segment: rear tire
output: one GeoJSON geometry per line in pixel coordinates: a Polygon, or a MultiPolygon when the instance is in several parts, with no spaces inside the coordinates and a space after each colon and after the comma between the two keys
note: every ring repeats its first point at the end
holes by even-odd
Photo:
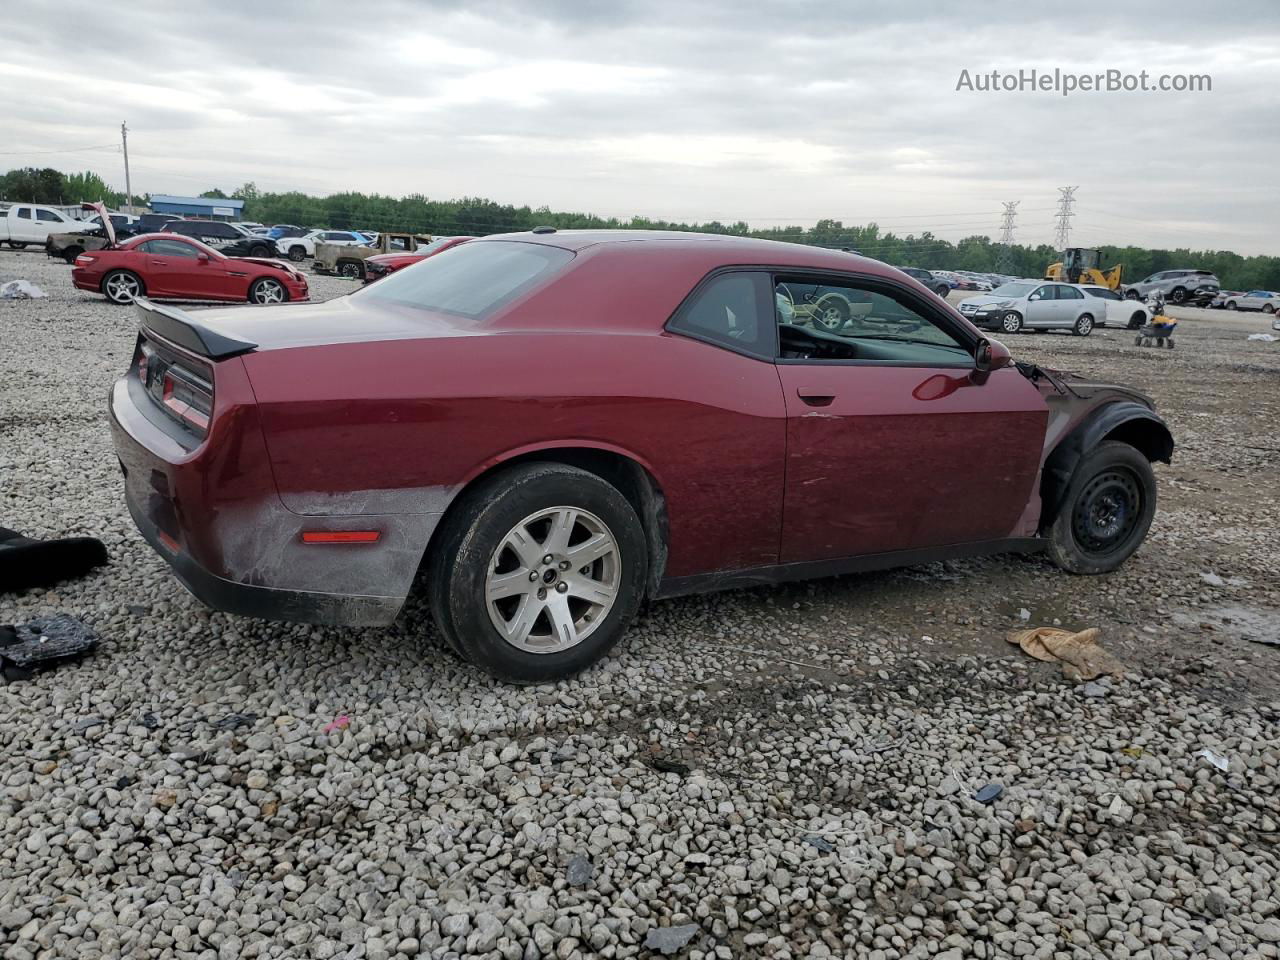
{"type": "Polygon", "coordinates": [[[1225,306],[1229,310],[1233,310],[1233,311],[1237,309],[1237,305],[1235,301],[1228,301],[1225,306]]]}
{"type": "Polygon", "coordinates": [[[503,472],[467,492],[450,512],[428,559],[428,589],[432,616],[451,647],[501,680],[522,684],[558,680],[573,675],[600,659],[617,643],[634,616],[644,593],[648,552],[644,532],[636,512],[618,490],[591,472],[556,463],[528,463],[503,472]],[[577,567],[588,542],[608,551],[577,567]],[[562,536],[557,541],[553,526],[565,517],[562,536]]]}
{"type": "Polygon", "coordinates": [[[19,250],[24,249],[28,244],[24,242],[9,241],[9,245],[12,249],[19,250]]]}
{"type": "Polygon", "coordinates": [[[119,305],[131,305],[136,297],[144,295],[146,291],[144,282],[139,276],[129,270],[113,270],[104,277],[101,284],[101,289],[104,295],[111,301],[119,305]]]}
{"type": "Polygon", "coordinates": [[[1156,483],[1151,464],[1141,452],[1127,444],[1107,440],[1084,456],[1077,466],[1058,514],[1048,532],[1048,552],[1055,564],[1067,572],[1088,575],[1110,572],[1118,567],[1139,548],[1148,531],[1156,509],[1156,483]]]}
{"type": "Polygon", "coordinates": [[[1262,309],[1263,313],[1268,314],[1272,314],[1275,312],[1275,308],[1270,304],[1264,304],[1262,309]]]}
{"type": "Polygon", "coordinates": [[[1181,287],[1175,287],[1171,293],[1171,300],[1175,303],[1181,303],[1187,298],[1187,291],[1181,287]]]}
{"type": "Polygon", "coordinates": [[[360,261],[345,260],[338,263],[337,268],[337,273],[344,278],[353,279],[363,279],[364,275],[364,270],[363,265],[360,261]]]}
{"type": "Polygon", "coordinates": [[[1085,337],[1089,336],[1094,326],[1094,321],[1091,315],[1085,314],[1078,318],[1073,327],[1073,332],[1076,336],[1085,337]]]}
{"type": "Polygon", "coordinates": [[[1134,289],[1126,290],[1124,295],[1126,299],[1135,301],[1140,299],[1140,295],[1138,291],[1134,289]]]}

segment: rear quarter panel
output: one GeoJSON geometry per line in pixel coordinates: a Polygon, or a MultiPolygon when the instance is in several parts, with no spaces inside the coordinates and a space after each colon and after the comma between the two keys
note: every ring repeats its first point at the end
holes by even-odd
{"type": "Polygon", "coordinates": [[[320,346],[249,354],[244,359],[257,397],[279,494],[289,509],[302,514],[439,513],[470,480],[501,461],[535,450],[577,447],[608,449],[632,457],[650,472],[664,496],[669,526],[668,576],[776,563],[780,534],[785,425],[781,388],[774,365],[658,330],[610,333],[524,332],[320,346]]]}

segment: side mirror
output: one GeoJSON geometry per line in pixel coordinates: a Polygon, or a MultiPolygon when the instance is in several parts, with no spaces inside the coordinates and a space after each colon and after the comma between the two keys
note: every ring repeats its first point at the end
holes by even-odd
{"type": "Polygon", "coordinates": [[[974,372],[981,375],[985,375],[1008,365],[1012,359],[1010,352],[1002,343],[984,338],[977,343],[974,352],[974,372]]]}
{"type": "Polygon", "coordinates": [[[1028,298],[1029,301],[1037,301],[1041,299],[1040,294],[1036,293],[1032,293],[1028,298]]]}
{"type": "Polygon", "coordinates": [[[208,254],[203,252],[199,252],[197,256],[197,261],[201,263],[205,263],[209,262],[210,258],[208,254]]]}

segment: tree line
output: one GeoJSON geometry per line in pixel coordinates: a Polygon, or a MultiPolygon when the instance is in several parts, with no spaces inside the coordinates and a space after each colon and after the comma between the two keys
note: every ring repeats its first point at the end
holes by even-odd
{"type": "MultiPolygon", "coordinates": [[[[212,188],[201,196],[244,199],[243,219],[270,224],[286,223],[309,227],[474,236],[526,230],[543,224],[561,229],[628,229],[683,230],[774,239],[833,248],[848,247],[895,266],[1008,273],[1019,276],[1042,276],[1046,266],[1060,257],[1050,244],[1001,246],[986,235],[974,235],[952,243],[928,232],[904,235],[881,231],[877,224],[847,225],[837,220],[821,220],[809,228],[801,225],[753,228],[745,221],[688,223],[642,217],[620,218],[499,203],[479,197],[442,200],[415,193],[401,198],[348,191],[319,197],[297,192],[261,192],[251,181],[228,194],[212,188]]],[[[1280,289],[1280,256],[1242,256],[1230,251],[1105,246],[1100,249],[1104,269],[1122,262],[1126,281],[1134,282],[1163,269],[1194,268],[1214,271],[1225,289],[1280,289]]],[[[12,170],[0,177],[0,200],[65,204],[97,199],[117,208],[125,198],[92,172],[65,174],[51,168],[12,170]]],[[[150,196],[144,194],[135,200],[146,204],[150,196]]]]}

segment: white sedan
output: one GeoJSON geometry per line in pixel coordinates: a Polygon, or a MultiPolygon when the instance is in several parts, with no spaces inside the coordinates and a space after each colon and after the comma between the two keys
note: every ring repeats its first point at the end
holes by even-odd
{"type": "Polygon", "coordinates": [[[1121,293],[1102,286],[1082,284],[1078,286],[1087,296],[1104,301],[1104,312],[1097,317],[1097,325],[1107,325],[1123,327],[1129,329],[1136,329],[1149,322],[1152,314],[1144,302],[1126,299],[1121,293]]]}
{"type": "Polygon", "coordinates": [[[988,294],[968,298],[960,302],[958,311],[977,326],[1012,334],[1024,329],[1066,329],[1079,336],[1088,336],[1100,318],[1105,316],[1106,308],[1100,300],[1087,296],[1077,287],[1071,284],[1027,279],[1003,284],[988,294]]]}
{"type": "Polygon", "coordinates": [[[1280,310],[1280,294],[1272,291],[1262,290],[1255,290],[1227,298],[1224,305],[1228,310],[1259,310],[1265,313],[1273,314],[1280,310]]]}
{"type": "Polygon", "coordinates": [[[292,261],[299,262],[315,256],[315,245],[319,242],[345,246],[361,246],[368,245],[369,241],[364,235],[353,231],[337,230],[315,230],[301,237],[283,238],[277,241],[277,247],[292,261]]]}

